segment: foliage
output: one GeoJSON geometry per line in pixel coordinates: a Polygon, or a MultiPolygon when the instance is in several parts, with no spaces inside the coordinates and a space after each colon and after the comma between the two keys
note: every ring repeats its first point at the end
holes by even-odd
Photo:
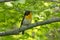
{"type": "MultiPolygon", "coordinates": [[[[32,11],[32,16],[33,14],[32,19],[32,23],[34,23],[38,21],[43,21],[49,19],[49,18],[60,17],[60,9],[59,11],[60,7],[59,9],[60,5],[60,4],[56,2],[47,2],[44,0],[18,0],[20,1],[16,1],[12,2],[14,1],[8,2],[0,3],[0,31],[4,31],[11,30],[17,28],[19,28],[21,21],[23,17],[24,13],[25,10],[29,10],[32,11]]],[[[40,26],[38,26],[34,28],[27,30],[26,31],[24,35],[21,34],[21,33],[17,35],[7,36],[0,37],[0,40],[59,40],[60,38],[59,34],[60,36],[59,32],[60,33],[58,30],[60,30],[60,22],[57,23],[54,23],[46,25],[40,26]]],[[[59,1],[60,0],[58,0],[58,1],[59,1]]]]}

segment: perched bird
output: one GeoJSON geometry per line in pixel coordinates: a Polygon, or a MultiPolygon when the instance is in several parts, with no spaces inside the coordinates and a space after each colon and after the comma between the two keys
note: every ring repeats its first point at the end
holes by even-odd
{"type": "MultiPolygon", "coordinates": [[[[30,24],[31,24],[32,19],[32,15],[31,11],[25,11],[25,13],[22,20],[21,25],[21,27],[24,27],[29,25],[30,24]]],[[[24,31],[22,31],[22,34],[24,34],[24,31]]]]}

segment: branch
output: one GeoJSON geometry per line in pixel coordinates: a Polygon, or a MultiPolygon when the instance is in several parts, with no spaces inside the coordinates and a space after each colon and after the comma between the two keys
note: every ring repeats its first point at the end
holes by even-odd
{"type": "Polygon", "coordinates": [[[54,0],[44,0],[44,2],[53,2],[60,3],[60,1],[54,0]]]}
{"type": "MultiPolygon", "coordinates": [[[[53,2],[60,3],[59,1],[55,0],[43,0],[46,2],[53,2]]],[[[6,2],[15,1],[19,1],[17,0],[0,0],[0,2],[6,2]]]]}
{"type": "Polygon", "coordinates": [[[0,0],[0,2],[6,2],[15,1],[17,0],[0,0]]]}
{"type": "Polygon", "coordinates": [[[23,31],[27,30],[28,29],[32,29],[30,28],[36,27],[40,25],[44,25],[56,22],[60,22],[60,18],[51,18],[53,19],[49,19],[44,21],[34,23],[29,25],[30,26],[23,27],[16,29],[9,31],[4,32],[0,32],[0,36],[4,36],[11,35],[16,35],[23,31]]]}

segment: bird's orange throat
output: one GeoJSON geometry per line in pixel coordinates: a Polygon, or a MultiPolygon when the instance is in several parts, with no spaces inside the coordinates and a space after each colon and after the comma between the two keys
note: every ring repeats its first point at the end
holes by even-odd
{"type": "Polygon", "coordinates": [[[26,19],[32,19],[32,14],[30,12],[30,14],[26,16],[26,19]]]}

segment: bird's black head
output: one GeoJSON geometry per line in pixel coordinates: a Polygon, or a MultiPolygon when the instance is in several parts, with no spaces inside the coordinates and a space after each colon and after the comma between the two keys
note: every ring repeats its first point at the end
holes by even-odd
{"type": "Polygon", "coordinates": [[[25,15],[29,15],[31,11],[25,11],[25,15]]]}

